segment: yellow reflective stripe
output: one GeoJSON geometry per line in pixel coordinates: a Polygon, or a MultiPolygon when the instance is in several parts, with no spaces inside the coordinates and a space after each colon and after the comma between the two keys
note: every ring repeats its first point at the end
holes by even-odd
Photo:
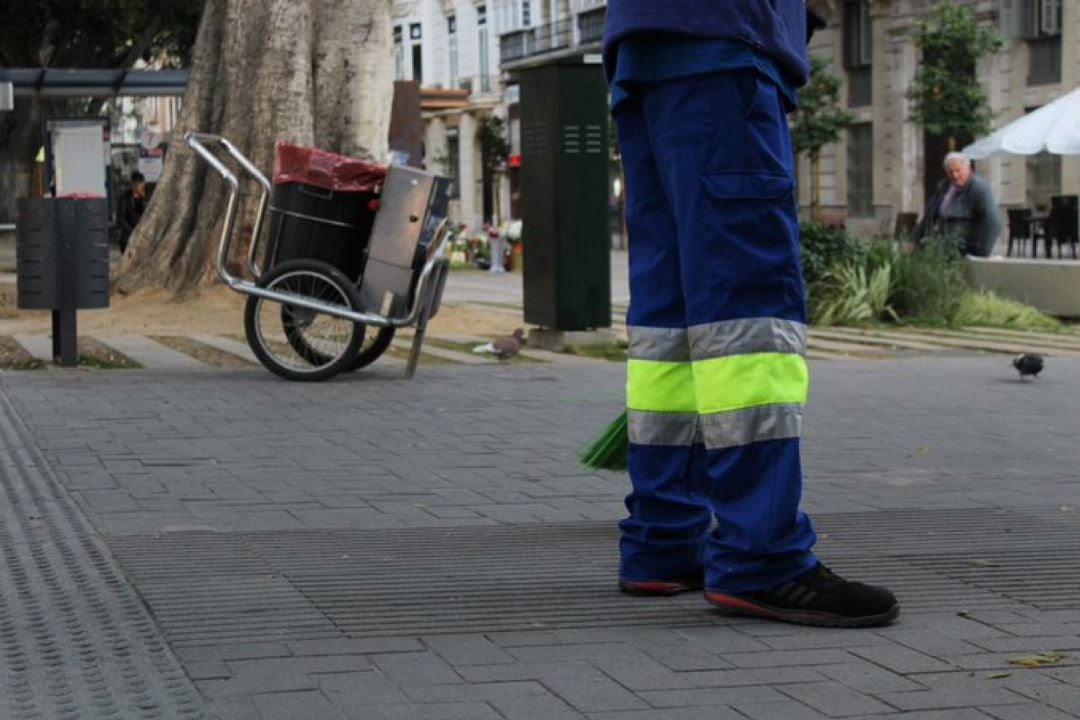
{"type": "Polygon", "coordinates": [[[758,354],[735,355],[693,362],[693,380],[698,399],[698,412],[703,415],[771,404],[805,404],[808,392],[809,376],[805,359],[800,355],[784,353],[756,353],[758,354]]]}
{"type": "Polygon", "coordinates": [[[698,409],[695,394],[694,372],[689,362],[670,362],[636,359],[630,358],[627,367],[627,409],[660,412],[694,412],[698,409]]]}

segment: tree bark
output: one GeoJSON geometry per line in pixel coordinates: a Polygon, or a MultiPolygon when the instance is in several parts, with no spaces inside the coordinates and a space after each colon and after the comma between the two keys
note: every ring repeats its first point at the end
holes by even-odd
{"type": "MultiPolygon", "coordinates": [[[[223,135],[267,174],[272,167],[274,143],[279,140],[382,161],[386,156],[392,89],[391,0],[208,0],[200,25],[179,121],[172,135],[163,172],[147,211],[130,240],[128,251],[118,268],[115,284],[120,292],[163,286],[178,296],[190,294],[215,277],[213,267],[228,194],[226,183],[184,145],[183,134],[192,130],[223,135]]],[[[238,222],[238,235],[252,224],[258,185],[251,180],[242,186],[246,203],[238,222]]],[[[233,242],[234,260],[246,255],[247,238],[233,242]]]]}

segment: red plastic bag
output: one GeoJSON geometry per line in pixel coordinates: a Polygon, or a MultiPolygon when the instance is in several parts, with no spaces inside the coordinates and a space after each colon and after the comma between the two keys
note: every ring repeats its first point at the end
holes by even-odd
{"type": "Polygon", "coordinates": [[[356,192],[373,192],[385,179],[387,167],[368,161],[328,152],[315,148],[293,145],[279,141],[275,146],[275,159],[273,173],[273,184],[300,183],[333,191],[356,192]]]}

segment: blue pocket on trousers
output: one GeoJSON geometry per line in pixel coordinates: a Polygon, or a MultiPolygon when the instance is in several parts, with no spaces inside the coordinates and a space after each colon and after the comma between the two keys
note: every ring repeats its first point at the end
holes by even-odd
{"type": "Polygon", "coordinates": [[[736,173],[715,173],[702,176],[702,180],[709,195],[715,200],[762,200],[779,199],[790,196],[794,187],[794,179],[790,176],[748,172],[738,172],[736,173]]]}

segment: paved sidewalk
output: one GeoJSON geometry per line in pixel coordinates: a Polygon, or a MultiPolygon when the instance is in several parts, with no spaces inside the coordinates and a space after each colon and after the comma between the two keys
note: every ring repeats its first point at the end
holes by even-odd
{"type": "MultiPolygon", "coordinates": [[[[63,667],[68,687],[22,688],[9,717],[65,717],[33,710],[63,706],[48,697],[62,692],[73,717],[369,718],[666,720],[703,717],[747,720],[841,718],[1052,720],[1080,717],[1080,385],[1080,357],[1054,357],[1039,380],[1020,383],[1003,357],[966,355],[815,362],[805,444],[806,504],[822,537],[817,550],[837,570],[894,586],[905,608],[897,624],[880,630],[819,630],[721,616],[696,596],[659,600],[624,597],[614,590],[616,529],[627,481],[619,474],[583,474],[575,463],[576,450],[618,411],[624,377],[620,365],[603,363],[433,366],[408,383],[392,365],[314,385],[282,383],[264,370],[0,373],[6,457],[23,457],[16,490],[67,509],[48,516],[57,533],[84,526],[112,591],[88,597],[76,582],[65,592],[63,557],[27,551],[19,567],[30,587],[50,587],[49,603],[27,613],[28,594],[0,594],[0,675],[8,684],[37,671],[46,679],[63,667]],[[84,655],[51,652],[93,622],[94,605],[153,619],[121,645],[106,634],[85,638],[84,655]],[[125,686],[81,681],[80,671],[113,665],[133,652],[151,657],[125,686]],[[1028,668],[1013,663],[1039,654],[1046,667],[1028,668]],[[95,709],[98,702],[125,707],[117,716],[95,709]],[[82,624],[51,615],[67,608],[82,624]]],[[[22,501],[0,520],[14,545],[43,533],[22,501]]]]}
{"type": "MultiPolygon", "coordinates": [[[[0,597],[0,719],[75,717],[463,720],[573,718],[604,720],[899,718],[917,720],[1080,718],[1080,359],[1080,338],[994,330],[936,331],[828,329],[811,333],[813,381],[805,444],[805,505],[820,532],[819,554],[839,571],[894,587],[905,609],[897,624],[880,630],[822,630],[723,617],[695,596],[658,600],[623,597],[614,589],[617,531],[627,481],[623,475],[582,473],[575,452],[619,410],[625,374],[621,364],[546,354],[542,364],[431,364],[408,383],[392,360],[320,385],[284,383],[257,366],[229,370],[195,366],[145,337],[119,341],[144,360],[145,371],[0,372],[0,597]],[[1049,354],[1045,376],[1020,383],[1004,357],[1028,349],[1049,354]]],[[[452,275],[446,299],[514,311],[521,305],[520,275],[452,275]]],[[[615,316],[625,304],[625,254],[613,253],[615,316]]],[[[242,357],[248,348],[227,338],[190,338],[242,357]]]]}

